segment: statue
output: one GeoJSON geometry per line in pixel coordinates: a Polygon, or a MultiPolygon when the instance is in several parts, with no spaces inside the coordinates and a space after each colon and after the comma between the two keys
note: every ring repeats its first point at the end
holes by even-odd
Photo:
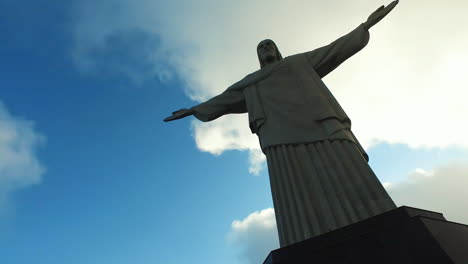
{"type": "Polygon", "coordinates": [[[163,121],[170,121],[193,115],[200,120],[207,122],[226,114],[248,112],[250,130],[258,136],[262,150],[266,156],[281,248],[396,208],[394,203],[368,164],[368,157],[351,130],[351,121],[334,97],[322,81],[322,78],[332,71],[347,59],[365,47],[369,40],[369,29],[381,20],[398,4],[398,0],[386,6],[382,6],[369,16],[367,20],[351,32],[328,45],[311,51],[283,58],[275,43],[269,39],[261,41],[257,47],[257,51],[261,69],[248,75],[217,96],[192,108],[175,111],[163,121]]]}

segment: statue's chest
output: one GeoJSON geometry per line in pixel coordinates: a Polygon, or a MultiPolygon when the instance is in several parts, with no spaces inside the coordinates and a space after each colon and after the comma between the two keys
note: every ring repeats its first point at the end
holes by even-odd
{"type": "Polygon", "coordinates": [[[300,105],[306,103],[305,99],[308,95],[306,84],[302,84],[297,72],[293,67],[285,63],[276,69],[267,78],[256,84],[259,95],[262,99],[264,101],[280,105],[300,105]]]}

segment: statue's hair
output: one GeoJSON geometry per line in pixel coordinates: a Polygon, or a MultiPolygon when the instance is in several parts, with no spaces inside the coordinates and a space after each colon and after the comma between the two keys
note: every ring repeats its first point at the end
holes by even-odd
{"type": "Polygon", "coordinates": [[[264,41],[267,40],[271,41],[274,45],[276,50],[276,55],[279,60],[283,59],[283,58],[276,44],[273,40],[269,39],[264,39],[266,40],[262,40],[257,46],[257,54],[261,68],[263,68],[265,66],[265,62],[261,60],[260,56],[258,52],[258,45],[264,41]]]}

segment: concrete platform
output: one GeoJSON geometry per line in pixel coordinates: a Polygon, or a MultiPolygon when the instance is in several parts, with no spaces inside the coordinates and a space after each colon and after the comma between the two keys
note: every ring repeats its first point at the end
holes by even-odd
{"type": "Polygon", "coordinates": [[[272,251],[265,260],[264,264],[363,264],[371,263],[376,264],[419,264],[423,263],[452,264],[468,264],[468,225],[447,221],[441,213],[403,206],[396,209],[368,219],[292,245],[272,251]]]}

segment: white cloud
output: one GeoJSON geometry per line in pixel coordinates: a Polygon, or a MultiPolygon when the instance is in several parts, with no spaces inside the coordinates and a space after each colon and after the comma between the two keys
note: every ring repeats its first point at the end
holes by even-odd
{"type": "Polygon", "coordinates": [[[265,160],[266,162],[266,157],[261,150],[262,149],[252,149],[251,151],[250,149],[249,160],[250,164],[249,171],[251,174],[258,175],[263,168],[264,170],[265,160]]]}
{"type": "Polygon", "coordinates": [[[231,231],[228,238],[232,245],[239,250],[240,258],[246,263],[253,263],[251,264],[263,263],[270,251],[279,247],[279,243],[276,228],[276,221],[273,207],[263,210],[254,212],[242,220],[236,220],[232,222],[231,231]]]}
{"type": "Polygon", "coordinates": [[[258,138],[247,129],[238,129],[244,127],[247,122],[247,115],[232,115],[209,122],[204,123],[197,120],[192,123],[196,143],[200,150],[218,155],[227,150],[244,150],[249,151],[249,164],[250,162],[249,172],[257,176],[264,166],[266,158],[259,146],[258,138]]]}
{"type": "Polygon", "coordinates": [[[385,188],[388,190],[390,188],[392,188],[393,184],[389,182],[382,182],[382,184],[384,187],[385,188]]]}
{"type": "MultiPolygon", "coordinates": [[[[382,4],[388,4],[391,0],[327,1],[316,1],[299,0],[293,2],[281,1],[212,1],[208,0],[150,1],[117,0],[113,1],[83,1],[76,27],[75,57],[92,65],[95,58],[85,55],[95,47],[102,47],[108,37],[117,32],[125,32],[136,29],[158,37],[159,43],[151,57],[156,68],[150,68],[149,73],[154,74],[162,70],[161,65],[171,65],[187,83],[187,95],[199,102],[223,91],[228,86],[258,68],[255,50],[257,42],[267,37],[274,39],[285,56],[309,50],[328,43],[351,30],[366,19],[369,14],[382,4]]],[[[443,2],[401,1],[391,14],[372,29],[370,43],[366,48],[324,79],[353,121],[353,130],[363,145],[367,148],[379,142],[402,143],[414,147],[443,147],[453,146],[468,147],[468,138],[464,135],[468,128],[468,124],[461,121],[468,112],[468,104],[464,103],[468,95],[464,66],[468,58],[467,17],[464,13],[468,5],[465,1],[450,0],[443,2]]],[[[194,136],[200,150],[218,154],[231,149],[258,151],[258,142],[250,134],[245,117],[226,116],[210,124],[194,123],[194,136]]],[[[252,162],[251,168],[259,167],[252,162]]],[[[173,106],[175,110],[184,106],[173,106]]]]}
{"type": "Polygon", "coordinates": [[[211,122],[200,122],[196,119],[193,123],[195,141],[201,150],[217,155],[226,150],[237,149],[245,150],[252,149],[259,149],[258,144],[258,138],[249,131],[247,130],[239,130],[238,127],[243,127],[247,123],[247,119],[246,115],[233,115],[226,118],[220,118],[211,122]]]}
{"type": "Polygon", "coordinates": [[[15,117],[10,114],[2,102],[0,102],[0,213],[4,208],[11,192],[40,182],[41,176],[45,170],[43,166],[38,160],[35,152],[38,146],[44,142],[45,138],[34,130],[34,124],[30,121],[15,117]]]}
{"type": "Polygon", "coordinates": [[[408,175],[405,181],[390,185],[387,189],[390,195],[399,206],[404,205],[443,213],[447,220],[468,224],[468,192],[466,192],[466,186],[468,186],[468,160],[462,160],[451,162],[435,168],[429,172],[421,169],[417,169],[408,175]]]}

